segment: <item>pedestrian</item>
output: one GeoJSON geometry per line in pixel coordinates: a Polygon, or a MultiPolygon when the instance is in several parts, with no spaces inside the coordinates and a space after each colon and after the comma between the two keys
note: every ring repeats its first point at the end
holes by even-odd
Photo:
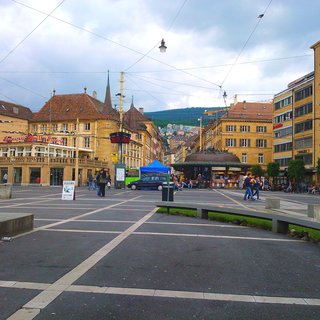
{"type": "Polygon", "coordinates": [[[94,189],[93,184],[93,177],[91,173],[92,172],[90,172],[87,177],[88,186],[88,190],[92,189],[91,188],[91,186],[93,190],[94,189]]]}
{"type": "Polygon", "coordinates": [[[263,184],[260,182],[260,178],[258,177],[257,177],[254,184],[254,191],[253,196],[257,195],[257,200],[259,200],[259,192],[260,186],[263,184]]]}
{"type": "Polygon", "coordinates": [[[82,186],[81,185],[81,174],[79,174],[78,177],[78,187],[82,186]]]}
{"type": "Polygon", "coordinates": [[[197,186],[199,190],[201,188],[202,180],[201,174],[198,174],[197,181],[197,186]]]}
{"type": "Polygon", "coordinates": [[[8,179],[8,176],[6,172],[3,176],[3,180],[4,184],[6,184],[8,179]]]}
{"type": "Polygon", "coordinates": [[[109,172],[109,170],[108,170],[106,175],[107,177],[106,176],[107,182],[107,188],[110,189],[111,187],[111,176],[109,172]]]}
{"type": "Polygon", "coordinates": [[[98,188],[97,183],[97,176],[98,172],[95,172],[94,176],[93,177],[93,188],[94,190],[98,188]]]}
{"type": "Polygon", "coordinates": [[[193,182],[191,178],[188,183],[188,188],[191,188],[192,190],[193,186],[193,182]]]}
{"type": "Polygon", "coordinates": [[[244,185],[246,189],[246,191],[244,197],[244,201],[247,201],[247,196],[249,193],[249,197],[250,195],[252,201],[256,201],[255,200],[253,197],[251,188],[252,182],[251,184],[252,177],[250,173],[249,173],[247,177],[244,181],[244,185]]]}
{"type": "Polygon", "coordinates": [[[105,169],[101,169],[99,174],[100,174],[99,180],[98,183],[100,191],[100,195],[101,197],[105,197],[105,189],[107,182],[107,178],[106,171],[103,170],[105,169]]]}

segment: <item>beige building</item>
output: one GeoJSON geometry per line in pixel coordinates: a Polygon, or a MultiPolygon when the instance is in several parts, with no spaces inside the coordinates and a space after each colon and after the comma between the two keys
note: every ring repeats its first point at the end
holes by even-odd
{"type": "MultiPolygon", "coordinates": [[[[249,164],[254,165],[259,164],[265,170],[269,162],[272,161],[272,102],[261,102],[252,103],[244,101],[245,102],[236,102],[229,110],[229,111],[216,121],[211,121],[203,131],[201,140],[202,146],[202,150],[212,149],[223,150],[227,150],[237,156],[243,164],[249,164]]],[[[196,139],[196,150],[200,150],[200,139],[196,139]]]]}

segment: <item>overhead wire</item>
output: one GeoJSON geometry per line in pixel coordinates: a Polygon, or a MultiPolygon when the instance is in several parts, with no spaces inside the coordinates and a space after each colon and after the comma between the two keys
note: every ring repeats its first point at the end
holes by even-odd
{"type": "Polygon", "coordinates": [[[24,38],[8,53],[0,62],[0,64],[10,55],[28,38],[45,20],[51,16],[51,14],[59,8],[65,0],[62,0],[62,1],[59,5],[55,7],[55,9],[50,12],[46,17],[46,18],[41,21],[28,35],[24,38]]]}
{"type": "Polygon", "coordinates": [[[270,1],[265,10],[258,18],[259,19],[256,25],[251,33],[249,37],[242,48],[239,54],[232,65],[223,81],[222,82],[220,86],[221,88],[228,77],[237,61],[241,55],[251,38],[261,21],[262,19],[269,7],[272,2],[272,0],[270,0],[270,1]]]}
{"type": "MultiPolygon", "coordinates": [[[[138,63],[144,58],[152,51],[154,50],[154,48],[158,46],[159,42],[157,42],[157,44],[144,55],[128,68],[123,71],[125,72],[130,69],[138,63]]],[[[180,8],[178,12],[170,25],[168,29],[163,37],[164,39],[165,37],[171,28],[176,19],[181,11],[187,0],[185,0],[181,7],[180,8]]]]}

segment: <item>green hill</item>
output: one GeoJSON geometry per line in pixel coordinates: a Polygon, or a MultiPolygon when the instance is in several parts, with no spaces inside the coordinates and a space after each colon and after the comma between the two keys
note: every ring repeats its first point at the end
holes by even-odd
{"type": "Polygon", "coordinates": [[[194,107],[190,108],[185,108],[169,110],[165,110],[156,112],[145,112],[144,114],[150,117],[157,126],[164,127],[169,123],[174,124],[178,124],[194,126],[199,126],[199,122],[198,120],[200,116],[202,116],[203,122],[203,127],[207,124],[210,118],[208,115],[204,115],[205,110],[210,111],[217,110],[217,108],[199,108],[194,107]]]}

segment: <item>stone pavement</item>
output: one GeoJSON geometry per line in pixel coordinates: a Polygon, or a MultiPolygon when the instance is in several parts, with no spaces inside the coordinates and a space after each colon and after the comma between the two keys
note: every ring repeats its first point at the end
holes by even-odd
{"type": "MultiPolygon", "coordinates": [[[[7,213],[35,213],[35,231],[14,238],[12,242],[0,242],[0,319],[280,319],[320,319],[320,246],[266,231],[186,217],[157,214],[153,202],[161,200],[161,193],[157,191],[108,190],[105,198],[97,198],[94,191],[78,188],[76,201],[61,201],[61,188],[18,188],[13,199],[0,201],[0,211],[7,213]]],[[[194,201],[224,205],[237,205],[253,211],[263,207],[263,200],[241,203],[242,192],[229,193],[223,190],[218,192],[210,190],[185,190],[175,194],[177,201],[194,201]]],[[[290,203],[300,201],[302,205],[311,200],[317,202],[317,198],[284,198],[290,203]]]]}

